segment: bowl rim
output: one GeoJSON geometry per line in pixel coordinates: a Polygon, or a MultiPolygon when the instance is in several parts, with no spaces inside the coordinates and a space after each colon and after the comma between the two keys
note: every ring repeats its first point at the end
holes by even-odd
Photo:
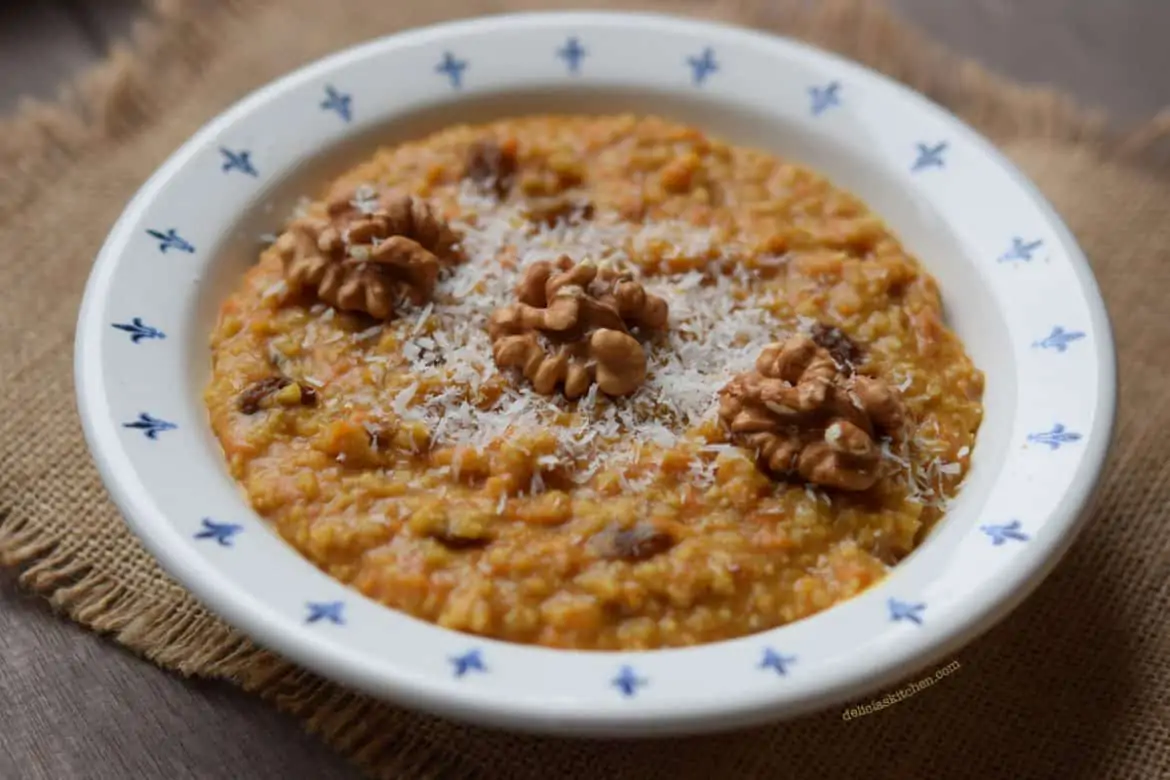
{"type": "MultiPolygon", "coordinates": [[[[938,660],[987,630],[1017,606],[1058,563],[1087,519],[1112,442],[1116,410],[1116,357],[1107,310],[1088,263],[1070,231],[1038,189],[999,151],[958,117],[915,91],[856,62],[793,39],[743,27],[664,14],[611,12],[529,12],[493,15],[421,27],[368,41],[311,62],[252,91],[198,130],[156,170],[134,196],[110,232],[94,264],[79,315],[75,345],[75,380],[78,406],[86,440],[105,485],[133,531],[165,570],[212,610],[247,635],[305,667],[347,685],[434,712],[480,722],[539,731],[618,734],[681,733],[725,728],[818,710],[879,689],[938,660]],[[166,516],[158,511],[135,478],[126,475],[116,427],[104,419],[109,416],[95,331],[105,326],[103,300],[111,277],[125,251],[126,237],[163,185],[224,129],[262,107],[274,94],[351,66],[370,54],[473,31],[485,33],[506,28],[535,29],[586,25],[641,25],[660,32],[701,33],[711,40],[775,47],[833,64],[835,70],[884,85],[901,99],[943,119],[961,141],[1010,176],[1014,185],[1033,202],[1067,255],[1089,310],[1098,382],[1092,429],[1076,471],[1057,509],[1044,521],[1057,530],[1036,537],[1007,564],[1000,578],[981,586],[978,605],[942,613],[929,636],[917,635],[892,647],[878,663],[825,673],[821,686],[797,696],[776,694],[751,700],[697,701],[690,707],[664,706],[584,709],[574,700],[512,701],[495,691],[466,687],[457,689],[407,675],[389,676],[339,649],[218,576],[206,559],[194,554],[166,516]]],[[[645,657],[686,651],[658,650],[638,654],[645,657]]],[[[516,648],[510,644],[485,640],[477,644],[516,648]]],[[[568,658],[576,654],[569,651],[541,650],[568,658]]]]}

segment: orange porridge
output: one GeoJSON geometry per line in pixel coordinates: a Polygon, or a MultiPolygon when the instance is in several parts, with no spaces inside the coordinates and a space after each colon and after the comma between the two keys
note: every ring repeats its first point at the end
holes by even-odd
{"type": "Polygon", "coordinates": [[[384,604],[451,629],[525,643],[581,649],[639,649],[704,643],[764,630],[816,613],[873,585],[924,539],[963,479],[981,417],[982,377],[944,322],[936,285],[867,206],[806,168],[757,150],[730,145],[656,116],[528,116],[450,129],[376,153],[302,206],[223,305],[212,338],[212,374],[205,395],[212,426],[249,501],[293,546],[325,572],[384,604]]]}

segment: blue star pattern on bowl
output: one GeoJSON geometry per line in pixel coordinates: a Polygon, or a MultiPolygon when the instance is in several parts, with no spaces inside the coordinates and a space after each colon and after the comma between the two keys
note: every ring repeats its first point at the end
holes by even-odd
{"type": "Polygon", "coordinates": [[[839,106],[841,85],[839,81],[832,81],[823,86],[812,86],[808,88],[808,92],[810,100],[810,110],[813,116],[819,116],[831,107],[839,106]]]}
{"type": "Polygon", "coordinates": [[[997,261],[1001,263],[1012,262],[1028,262],[1032,260],[1034,255],[1044,244],[1043,240],[1039,239],[1033,241],[1029,241],[1017,236],[1012,239],[1012,243],[1010,248],[998,257],[997,261]]]}
{"type": "Polygon", "coordinates": [[[176,429],[178,426],[173,423],[154,417],[148,413],[140,413],[137,420],[129,423],[123,423],[124,428],[139,430],[143,432],[148,439],[152,440],[156,440],[159,433],[176,429]]]}
{"type": "Polygon", "coordinates": [[[575,75],[579,73],[582,60],[587,56],[588,52],[581,44],[576,36],[570,36],[563,47],[559,48],[556,53],[558,57],[564,60],[568,68],[570,74],[575,75]]]}
{"type": "Polygon", "coordinates": [[[1079,433],[1068,430],[1064,424],[1056,423],[1051,430],[1047,431],[1028,434],[1027,439],[1030,442],[1046,445],[1052,450],[1058,450],[1062,445],[1077,442],[1083,437],[1079,433]]]}
{"type": "Polygon", "coordinates": [[[686,58],[686,62],[692,70],[692,81],[696,86],[700,86],[704,84],[710,75],[718,71],[719,65],[715,58],[714,50],[710,47],[705,47],[698,56],[690,56],[686,58]]]}
{"type": "MultiPolygon", "coordinates": [[[[556,41],[545,42],[543,51],[546,67],[554,67],[568,77],[580,76],[590,52],[576,35],[570,35],[549,54],[556,41]]],[[[678,69],[678,57],[683,54],[694,87],[703,87],[723,66],[710,45],[686,56],[687,48],[676,52],[670,68],[678,69]]],[[[192,539],[231,549],[245,526],[203,517],[198,529],[185,531],[192,539]]],[[[832,80],[807,86],[807,112],[815,118],[842,106],[842,82],[832,80]]],[[[910,169],[912,173],[948,168],[949,141],[915,142],[916,154],[910,169]]],[[[758,673],[789,677],[798,658],[765,645],[756,660],[745,657],[739,663],[752,662],[758,673]]],[[[304,601],[304,624],[329,623],[340,627],[346,624],[345,601],[304,601]]],[[[992,523],[977,526],[994,547],[1027,542],[1031,537],[1017,518],[1005,523],[992,523]]],[[[261,178],[250,150],[219,146],[222,172],[261,178]]],[[[470,62],[445,49],[433,70],[455,90],[462,89],[470,62]]],[[[926,603],[889,598],[885,603],[889,622],[923,626],[926,603]]],[[[319,110],[334,113],[346,124],[353,120],[354,95],[326,83],[319,110]]],[[[1088,338],[1086,332],[1056,325],[1048,335],[1031,343],[1033,348],[1065,354],[1072,343],[1088,338]]],[[[454,678],[490,673],[481,649],[475,648],[447,657],[454,678]]],[[[1029,263],[1046,246],[1043,239],[1030,240],[1014,235],[1009,248],[996,258],[999,263],[1029,263]]],[[[1050,430],[1027,434],[1026,441],[1056,450],[1082,439],[1082,435],[1057,422],[1050,430]]],[[[650,682],[630,665],[622,665],[608,684],[624,698],[635,698],[650,682]]],[[[136,316],[125,322],[111,322],[110,326],[129,335],[131,343],[166,339],[166,333],[136,316]]],[[[158,251],[195,254],[195,246],[173,227],[163,231],[153,229],[144,231],[158,243],[158,251]]],[[[160,433],[177,429],[178,425],[143,412],[134,421],[122,423],[122,427],[142,432],[147,439],[156,440],[160,433]]],[[[900,139],[900,155],[906,155],[912,137],[900,139]]],[[[666,680],[661,677],[653,693],[667,689],[666,680]]],[[[879,608],[870,612],[870,620],[884,619],[879,608]]],[[[932,619],[932,628],[942,624],[941,611],[932,619]]],[[[493,655],[493,665],[502,669],[508,665],[493,655]]],[[[441,91],[446,87],[434,75],[432,84],[441,91]]],[[[797,667],[798,673],[811,663],[808,652],[804,664],[797,667]]],[[[254,535],[244,537],[246,546],[253,542],[254,535]]],[[[263,157],[263,167],[276,166],[263,157]]],[[[984,258],[1000,247],[991,246],[984,258]]],[[[444,656],[438,655],[430,658],[432,664],[444,656]]],[[[591,684],[599,688],[601,675],[591,684]]],[[[898,165],[905,165],[906,157],[901,156],[898,165]]],[[[853,92],[846,94],[852,107],[853,92]]],[[[651,665],[648,673],[653,678],[655,670],[651,665]]],[[[936,611],[944,607],[934,601],[936,611]]],[[[677,79],[682,71],[672,70],[677,79]]],[[[306,99],[301,108],[310,108],[306,99]]]]}
{"type": "Polygon", "coordinates": [[[786,656],[776,651],[770,647],[766,647],[762,658],[757,667],[765,670],[769,669],[774,670],[779,676],[786,676],[788,672],[787,666],[796,662],[795,656],[786,656]]]}
{"type": "Polygon", "coordinates": [[[1030,537],[1021,531],[1022,527],[1021,523],[1018,519],[1014,519],[1007,524],[992,524],[980,526],[980,530],[986,534],[991,539],[993,546],[1001,546],[1009,540],[1013,540],[1022,542],[1027,541],[1030,537]]]}
{"type": "Polygon", "coordinates": [[[259,173],[255,167],[251,159],[251,152],[247,150],[234,151],[224,147],[220,147],[220,151],[224,158],[221,169],[225,173],[236,171],[252,177],[258,177],[259,173]]]}
{"type": "Polygon", "coordinates": [[[1050,349],[1061,353],[1066,352],[1070,343],[1080,340],[1085,338],[1086,333],[1079,331],[1066,331],[1062,326],[1055,326],[1052,331],[1047,337],[1033,342],[1032,346],[1041,349],[1050,349]]]}
{"type": "Polygon", "coordinates": [[[344,602],[340,601],[318,602],[306,602],[308,613],[305,619],[305,623],[312,624],[324,621],[337,625],[344,625],[344,602]]]}
{"type": "Polygon", "coordinates": [[[631,697],[635,696],[639,689],[648,684],[648,680],[638,676],[632,667],[628,665],[623,665],[618,674],[610,683],[626,697],[631,697]]]}
{"type": "Polygon", "coordinates": [[[164,232],[153,230],[146,230],[147,234],[159,241],[159,251],[165,254],[170,250],[174,250],[189,253],[195,253],[195,247],[189,242],[179,235],[176,228],[171,228],[164,232]]]}
{"type": "Polygon", "coordinates": [[[457,59],[453,53],[449,51],[445,51],[441,60],[435,67],[435,71],[446,76],[449,80],[451,86],[456,89],[461,89],[463,74],[469,63],[465,60],[457,59]]]}
{"type": "Polygon", "coordinates": [[[486,673],[488,669],[483,660],[480,649],[472,649],[460,655],[450,657],[449,660],[452,665],[454,676],[460,678],[473,671],[475,672],[486,673]]]}
{"type": "Polygon", "coordinates": [[[920,626],[923,624],[922,612],[926,610],[926,604],[905,602],[894,598],[890,598],[887,603],[891,622],[908,621],[920,626]]]}
{"type": "Polygon", "coordinates": [[[145,324],[141,317],[135,317],[128,323],[112,323],[113,328],[129,333],[131,342],[137,344],[145,339],[165,339],[165,333],[155,327],[145,324]]]}
{"type": "Polygon", "coordinates": [[[210,518],[203,518],[201,522],[202,529],[194,534],[194,538],[198,540],[213,540],[223,547],[233,547],[233,536],[243,531],[243,527],[237,524],[218,522],[210,518]]]}
{"type": "Polygon", "coordinates": [[[917,156],[912,166],[911,171],[916,173],[931,168],[945,168],[945,159],[944,155],[949,146],[948,142],[944,141],[933,144],[916,143],[917,156]]]}
{"type": "Polygon", "coordinates": [[[339,90],[331,84],[325,86],[326,99],[320,102],[319,106],[322,110],[335,112],[346,123],[350,123],[353,117],[352,112],[352,96],[339,90]]]}

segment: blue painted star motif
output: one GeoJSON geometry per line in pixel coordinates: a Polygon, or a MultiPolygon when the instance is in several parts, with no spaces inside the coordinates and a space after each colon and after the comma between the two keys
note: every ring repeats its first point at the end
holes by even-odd
{"type": "Polygon", "coordinates": [[[462,80],[463,72],[468,66],[467,60],[459,60],[449,51],[445,51],[442,60],[435,67],[435,71],[447,76],[453,88],[458,89],[462,87],[462,80]]]}
{"type": "Polygon", "coordinates": [[[123,423],[123,427],[131,429],[141,430],[149,440],[156,440],[159,433],[166,431],[173,430],[177,428],[176,424],[160,419],[156,418],[147,413],[140,413],[136,421],[128,423],[123,423]]]}
{"type": "Polygon", "coordinates": [[[644,678],[638,677],[632,667],[625,665],[621,667],[618,675],[612,681],[612,685],[620,690],[623,695],[627,697],[633,697],[637,692],[639,688],[644,686],[649,682],[644,678]]]}
{"type": "Polygon", "coordinates": [[[194,534],[194,538],[198,540],[206,539],[213,540],[221,546],[232,547],[232,538],[244,528],[238,524],[217,522],[209,518],[202,518],[202,529],[194,534]]]}
{"type": "Polygon", "coordinates": [[[165,339],[165,334],[160,330],[152,326],[146,325],[140,317],[134,317],[130,323],[112,323],[113,328],[129,333],[131,342],[136,344],[145,339],[165,339]]]}
{"type": "Polygon", "coordinates": [[[693,71],[692,76],[694,85],[702,85],[710,75],[719,69],[719,65],[715,59],[714,52],[711,47],[705,47],[699,56],[691,56],[687,57],[686,61],[693,71]]]}
{"type": "Polygon", "coordinates": [[[1056,423],[1050,431],[1028,434],[1027,441],[1042,444],[1049,446],[1051,450],[1057,450],[1061,445],[1078,441],[1082,438],[1081,434],[1067,430],[1066,426],[1060,423],[1056,423]]]}
{"type": "Polygon", "coordinates": [[[234,170],[253,177],[258,177],[259,174],[251,160],[251,152],[246,150],[233,151],[225,147],[220,147],[220,152],[225,158],[221,168],[222,171],[226,173],[234,170]]]}
{"type": "Polygon", "coordinates": [[[795,662],[796,657],[783,655],[770,648],[765,648],[762,660],[757,667],[761,669],[771,669],[775,670],[777,674],[783,676],[787,674],[787,666],[795,662]]]}
{"type": "Polygon", "coordinates": [[[944,141],[933,145],[924,143],[917,143],[917,157],[912,167],[912,172],[918,172],[930,168],[943,168],[945,164],[944,154],[948,148],[948,143],[944,141]]]}
{"type": "Polygon", "coordinates": [[[1012,247],[997,258],[999,263],[1020,261],[1027,262],[1033,260],[1033,254],[1039,250],[1043,245],[1043,240],[1039,239],[1030,242],[1020,237],[1014,237],[1012,240],[1012,247]]]}
{"type": "Polygon", "coordinates": [[[471,671],[486,673],[488,670],[484,663],[479,649],[473,649],[461,655],[450,657],[449,660],[453,666],[454,676],[458,678],[462,677],[471,671]]]}
{"type": "Polygon", "coordinates": [[[325,89],[326,99],[319,104],[320,108],[323,110],[336,112],[344,122],[349,123],[352,119],[352,95],[340,91],[332,85],[326,85],[325,89]]]}
{"type": "Polygon", "coordinates": [[[992,542],[993,546],[999,546],[1010,540],[1014,540],[1023,542],[1029,539],[1028,535],[1022,532],[1021,522],[1015,519],[1010,522],[1005,524],[998,524],[984,525],[980,526],[980,530],[988,535],[992,542]]]}
{"type": "Polygon", "coordinates": [[[813,116],[818,116],[831,107],[840,106],[840,94],[841,84],[837,81],[833,81],[823,86],[812,86],[808,88],[811,104],[811,112],[813,116]]]}
{"type": "Polygon", "coordinates": [[[1048,349],[1063,353],[1068,350],[1068,345],[1072,342],[1085,338],[1086,333],[1078,331],[1066,331],[1060,326],[1055,326],[1052,332],[1048,336],[1043,339],[1033,342],[1032,346],[1037,348],[1048,349]]]}
{"type": "Polygon", "coordinates": [[[921,613],[926,609],[925,603],[913,603],[905,602],[892,598],[888,599],[888,607],[890,615],[890,619],[895,622],[907,620],[917,625],[922,625],[923,621],[921,613]]]}
{"type": "Polygon", "coordinates": [[[179,235],[175,228],[171,228],[164,233],[156,230],[146,230],[147,234],[160,241],[159,249],[163,254],[172,249],[188,253],[194,253],[195,249],[193,245],[179,235]]]}
{"type": "Polygon", "coordinates": [[[306,602],[308,613],[305,622],[309,624],[325,621],[338,625],[343,625],[345,621],[343,615],[344,603],[340,601],[330,602],[306,602]]]}
{"type": "Polygon", "coordinates": [[[567,39],[566,44],[556,52],[558,57],[565,60],[570,73],[575,75],[579,73],[581,61],[587,56],[587,51],[580,43],[576,36],[572,36],[567,39]]]}

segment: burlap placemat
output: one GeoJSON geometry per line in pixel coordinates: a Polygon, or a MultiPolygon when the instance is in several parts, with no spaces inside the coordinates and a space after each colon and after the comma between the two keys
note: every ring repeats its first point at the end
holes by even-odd
{"type": "MultiPolygon", "coordinates": [[[[341,689],[260,650],[208,613],[166,576],[134,540],[109,502],[85,450],[72,401],[71,344],[80,293],[95,252],[123,205],[148,174],[196,128],[243,93],[308,60],[362,39],[442,18],[570,3],[502,0],[428,0],[424,3],[354,0],[326,5],[314,0],[258,0],[217,3],[177,0],[159,4],[130,47],[82,79],[56,106],[29,106],[0,132],[0,557],[23,572],[21,581],[73,618],[179,673],[231,680],[291,713],[374,775],[385,777],[944,777],[1165,776],[1170,760],[1170,398],[1167,388],[1170,323],[1161,306],[1170,287],[1170,164],[1157,153],[1170,121],[1166,116],[1124,137],[1110,137],[1100,122],[1054,94],[1010,85],[939,49],[865,0],[748,0],[640,2],[638,7],[722,18],[807,38],[889,73],[949,106],[992,138],[1037,181],[1073,228],[1091,258],[1114,317],[1123,380],[1117,444],[1097,515],[1069,556],[1032,598],[1005,622],[959,654],[961,669],[933,687],[883,712],[844,722],[839,710],[791,723],[729,735],[669,741],[575,742],[493,733],[410,713],[341,689]]],[[[617,1],[589,6],[629,7],[617,1]]]]}

